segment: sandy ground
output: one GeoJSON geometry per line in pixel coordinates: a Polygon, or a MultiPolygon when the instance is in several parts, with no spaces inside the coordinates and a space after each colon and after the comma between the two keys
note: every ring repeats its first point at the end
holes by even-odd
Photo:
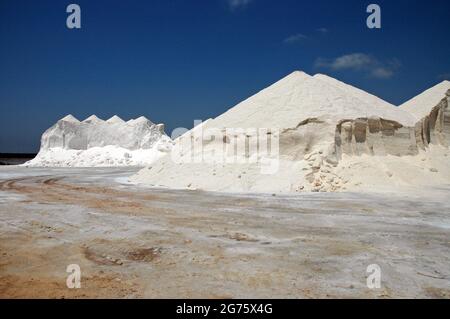
{"type": "Polygon", "coordinates": [[[0,298],[247,298],[450,298],[450,188],[429,189],[425,192],[404,194],[308,193],[291,196],[228,194],[144,188],[127,184],[126,177],[137,171],[132,169],[32,169],[13,167],[0,167],[0,298]],[[81,289],[68,289],[66,285],[66,266],[77,263],[81,268],[81,289]],[[366,286],[367,265],[378,264],[382,271],[381,288],[371,290],[366,286]]]}

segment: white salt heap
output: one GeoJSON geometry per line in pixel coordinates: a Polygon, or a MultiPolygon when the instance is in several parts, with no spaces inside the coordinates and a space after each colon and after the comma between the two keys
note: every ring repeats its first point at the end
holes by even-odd
{"type": "Polygon", "coordinates": [[[60,120],[43,134],[41,141],[41,148],[36,158],[24,164],[26,166],[49,167],[102,167],[125,166],[145,166],[155,161],[170,150],[172,141],[164,132],[163,124],[156,125],[144,117],[126,122],[118,116],[114,116],[108,120],[104,121],[93,115],[81,122],[71,115],[69,115],[60,120]]]}
{"type": "Polygon", "coordinates": [[[161,187],[199,189],[219,191],[264,192],[332,191],[369,189],[380,191],[415,186],[449,184],[450,180],[449,149],[450,117],[448,111],[449,82],[442,83],[424,97],[420,96],[403,107],[396,107],[366,92],[324,75],[310,76],[302,72],[295,72],[239,104],[218,117],[199,126],[175,140],[172,152],[142,170],[130,179],[135,182],[161,187]],[[255,136],[266,138],[263,143],[254,141],[255,136]],[[266,140],[279,142],[266,147],[266,140]]]}
{"type": "Polygon", "coordinates": [[[373,116],[386,117],[409,124],[412,116],[401,110],[392,107],[386,102],[379,99],[376,104],[372,104],[372,96],[370,99],[362,98],[357,89],[328,77],[319,75],[312,77],[302,72],[296,71],[229,110],[214,120],[214,125],[218,127],[264,127],[293,128],[306,119],[319,119],[330,121],[339,121],[346,118],[369,117],[373,116]],[[333,84],[328,83],[333,80],[333,84]]]}

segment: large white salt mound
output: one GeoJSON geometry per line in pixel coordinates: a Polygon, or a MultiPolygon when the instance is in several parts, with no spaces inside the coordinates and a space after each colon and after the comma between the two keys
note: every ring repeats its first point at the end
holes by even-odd
{"type": "Polygon", "coordinates": [[[68,122],[67,117],[60,120],[43,134],[41,141],[41,149],[47,149],[57,147],[65,149],[85,150],[94,147],[101,147],[109,145],[116,146],[131,150],[144,149],[150,149],[162,136],[166,136],[164,132],[164,125],[160,124],[156,125],[144,117],[132,121],[124,122],[118,117],[114,117],[105,122],[94,115],[81,122],[70,120],[68,122]]]}
{"type": "Polygon", "coordinates": [[[373,105],[371,99],[361,98],[361,94],[355,94],[355,89],[350,89],[346,86],[330,85],[329,81],[319,77],[313,77],[303,72],[296,71],[272,85],[237,105],[209,123],[210,126],[221,127],[258,128],[262,127],[293,128],[306,119],[320,119],[334,123],[347,118],[352,119],[361,118],[378,117],[392,119],[396,119],[401,123],[409,124],[409,114],[401,115],[399,110],[394,107],[381,107],[379,102],[373,105]]]}
{"type": "MultiPolygon", "coordinates": [[[[371,189],[392,191],[396,186],[403,187],[416,186],[421,183],[431,185],[446,183],[450,174],[448,162],[449,150],[437,139],[430,138],[430,147],[423,148],[416,131],[417,119],[409,112],[392,105],[368,93],[334,79],[322,75],[310,76],[302,72],[295,72],[242,102],[216,118],[196,127],[175,140],[171,154],[160,159],[130,178],[134,182],[155,186],[233,192],[267,192],[274,193],[314,191],[366,190],[371,189]],[[263,134],[279,141],[276,157],[273,153],[263,154],[259,152],[265,141],[255,143],[253,129],[270,129],[263,134]],[[277,163],[275,171],[265,172],[267,163],[277,163]],[[233,160],[237,158],[245,160],[241,162],[233,160]],[[210,129],[214,134],[206,133],[210,129]],[[240,131],[228,129],[245,129],[240,131]]],[[[427,104],[426,108],[430,111],[435,106],[427,104]]]]}
{"type": "Polygon", "coordinates": [[[24,164],[28,166],[45,166],[70,167],[75,166],[80,167],[103,166],[141,166],[151,163],[171,150],[172,140],[164,133],[164,124],[155,124],[143,117],[133,121],[125,122],[117,116],[114,116],[107,121],[103,121],[94,115],[81,122],[70,115],[60,120],[43,134],[41,141],[41,148],[36,158],[24,164]]]}

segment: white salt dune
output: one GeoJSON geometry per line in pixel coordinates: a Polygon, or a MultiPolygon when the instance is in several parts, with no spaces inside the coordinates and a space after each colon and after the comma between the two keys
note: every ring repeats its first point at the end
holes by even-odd
{"type": "Polygon", "coordinates": [[[24,166],[45,167],[100,167],[133,166],[145,166],[157,160],[170,150],[172,141],[164,132],[164,125],[156,124],[144,117],[126,122],[116,115],[105,121],[93,115],[81,122],[71,115],[69,115],[60,120],[43,134],[41,142],[41,148],[36,158],[24,164],[24,166]]]}
{"type": "Polygon", "coordinates": [[[359,190],[388,191],[433,185],[450,184],[449,148],[450,128],[448,109],[448,98],[450,87],[447,82],[442,82],[432,93],[432,98],[419,96],[410,107],[396,107],[366,92],[324,75],[310,76],[302,72],[295,72],[239,104],[218,117],[192,130],[176,140],[171,154],[160,159],[131,177],[131,181],[158,187],[183,188],[231,192],[258,192],[281,193],[309,191],[332,191],[359,190]],[[267,128],[273,130],[272,137],[279,140],[279,154],[261,154],[258,148],[249,148],[253,132],[229,133],[228,128],[252,129],[257,128],[267,128]],[[240,155],[249,161],[240,164],[233,162],[235,154],[234,142],[244,146],[240,155]],[[272,174],[263,173],[266,164],[278,159],[278,169],[272,174]],[[202,142],[203,148],[186,151],[190,146],[191,141],[202,142]],[[221,133],[213,138],[208,134],[202,136],[194,133],[209,130],[221,133]],[[220,154],[216,162],[202,160],[205,155],[220,154]],[[438,125],[421,125],[422,116],[428,117],[438,125]],[[430,116],[439,103],[439,112],[430,116]],[[414,112],[417,107],[421,112],[414,112]]]}

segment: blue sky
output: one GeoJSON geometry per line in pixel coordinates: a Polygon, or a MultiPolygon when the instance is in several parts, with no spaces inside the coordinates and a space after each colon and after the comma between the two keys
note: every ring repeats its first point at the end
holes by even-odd
{"type": "Polygon", "coordinates": [[[165,123],[167,133],[177,127],[192,127],[194,119],[204,119],[217,116],[237,103],[295,70],[303,70],[308,73],[325,73],[375,94],[395,104],[399,104],[444,79],[450,77],[450,44],[448,40],[450,0],[421,1],[405,0],[388,1],[274,0],[132,0],[125,1],[105,0],[39,0],[0,0],[0,152],[33,152],[38,151],[41,133],[60,118],[70,113],[82,120],[93,113],[105,119],[115,114],[127,119],[145,115],[153,121],[165,123]],[[366,6],[373,2],[380,4],[382,11],[382,29],[371,30],[366,27],[366,6]],[[71,30],[66,27],[66,6],[75,2],[81,6],[82,30],[71,30]]]}

